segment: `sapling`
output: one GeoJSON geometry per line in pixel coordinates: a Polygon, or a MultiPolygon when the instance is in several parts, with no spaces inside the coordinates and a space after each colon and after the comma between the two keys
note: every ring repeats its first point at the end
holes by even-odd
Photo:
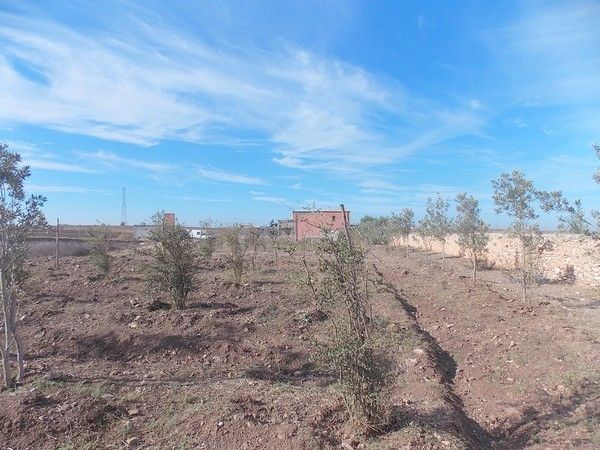
{"type": "Polygon", "coordinates": [[[259,247],[264,246],[263,240],[260,228],[251,226],[247,228],[247,229],[245,234],[248,248],[252,251],[250,257],[252,270],[255,270],[256,266],[256,258],[258,251],[259,247]]]}
{"type": "Polygon", "coordinates": [[[41,209],[47,199],[43,197],[33,195],[26,199],[24,188],[24,180],[30,176],[30,166],[22,166],[20,154],[9,152],[7,144],[0,144],[0,293],[2,304],[2,310],[4,338],[0,349],[5,387],[10,388],[14,387],[14,382],[11,367],[11,353],[14,348],[16,355],[16,363],[18,368],[16,382],[20,383],[24,375],[24,350],[18,327],[18,319],[19,297],[25,277],[23,266],[29,249],[27,238],[28,233],[33,229],[46,226],[46,221],[41,209]]]}
{"type": "Polygon", "coordinates": [[[516,255],[516,268],[519,275],[517,279],[522,289],[522,300],[528,302],[528,290],[537,283],[541,275],[541,255],[546,245],[536,220],[538,216],[535,209],[536,204],[547,211],[554,208],[553,199],[560,199],[560,192],[550,193],[536,189],[531,181],[525,178],[520,171],[515,170],[511,173],[504,173],[496,180],[491,181],[494,191],[493,198],[496,205],[495,212],[500,213],[505,212],[512,220],[509,229],[509,234],[516,238],[519,245],[519,249],[516,255]]]}
{"type": "Polygon", "coordinates": [[[415,229],[414,217],[414,213],[410,208],[405,208],[399,213],[393,213],[393,219],[395,226],[398,231],[404,242],[406,254],[408,258],[409,246],[409,241],[411,232],[415,229]]]}
{"type": "Polygon", "coordinates": [[[417,223],[416,230],[417,234],[422,243],[425,250],[426,254],[431,251],[431,231],[427,223],[422,219],[417,223]]]}
{"type": "Polygon", "coordinates": [[[324,347],[322,355],[336,373],[341,387],[346,406],[351,416],[363,430],[369,432],[381,430],[385,423],[385,393],[390,380],[391,364],[385,352],[378,345],[376,321],[373,320],[369,294],[369,279],[365,250],[360,247],[352,236],[348,225],[345,221],[343,233],[326,233],[317,245],[319,277],[313,291],[325,314],[332,324],[332,339],[330,344],[324,347]]]}
{"type": "Polygon", "coordinates": [[[481,219],[479,205],[478,201],[472,196],[465,193],[459,193],[456,198],[456,207],[457,213],[455,221],[455,231],[457,235],[457,241],[460,247],[464,249],[470,258],[472,263],[472,277],[474,283],[477,279],[477,269],[480,260],[485,253],[489,238],[489,225],[481,219]]]}
{"type": "Polygon", "coordinates": [[[233,225],[224,230],[223,236],[226,252],[226,261],[231,268],[233,273],[235,283],[239,285],[247,268],[246,260],[245,256],[248,249],[248,241],[246,237],[246,231],[242,225],[233,225]]]}
{"type": "Polygon", "coordinates": [[[367,215],[362,217],[357,227],[358,232],[366,239],[369,244],[378,245],[387,245],[389,242],[393,234],[392,221],[387,217],[382,216],[380,217],[374,217],[367,215]]]}
{"type": "Polygon", "coordinates": [[[169,293],[176,308],[181,309],[185,308],[188,296],[195,286],[195,276],[199,269],[200,254],[194,240],[186,229],[180,223],[169,223],[164,220],[164,214],[160,212],[153,216],[153,226],[149,238],[153,245],[149,255],[151,259],[148,269],[148,282],[150,287],[169,293]]]}
{"type": "Polygon", "coordinates": [[[423,223],[431,236],[441,244],[442,250],[442,257],[441,268],[443,268],[445,260],[445,248],[447,239],[452,231],[452,220],[448,217],[449,206],[449,202],[445,200],[438,194],[434,201],[430,196],[427,200],[426,213],[423,219],[423,223]]]}
{"type": "Polygon", "coordinates": [[[95,267],[99,270],[102,277],[106,276],[109,273],[110,269],[109,240],[110,235],[108,227],[104,225],[92,227],[88,230],[89,254],[91,261],[95,267]]]}

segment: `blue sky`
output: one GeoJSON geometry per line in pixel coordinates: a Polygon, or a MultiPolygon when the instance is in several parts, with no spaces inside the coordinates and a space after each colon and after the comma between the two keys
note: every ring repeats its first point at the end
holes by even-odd
{"type": "Polygon", "coordinates": [[[160,209],[172,211],[188,225],[210,218],[218,222],[242,221],[260,224],[289,215],[292,209],[310,205],[326,208],[345,203],[357,220],[362,214],[386,214],[409,206],[421,214],[427,195],[452,196],[465,190],[480,198],[485,217],[496,227],[507,223],[493,212],[490,180],[506,170],[521,169],[543,189],[561,189],[570,197],[580,197],[586,207],[600,207],[598,186],[590,179],[598,163],[590,144],[600,138],[600,2],[583,2],[297,1],[165,2],[159,1],[33,2],[0,0],[0,140],[22,154],[32,171],[27,190],[48,196],[47,217],[70,223],[119,223],[121,216],[121,188],[127,186],[128,223],[138,223],[160,209]]]}

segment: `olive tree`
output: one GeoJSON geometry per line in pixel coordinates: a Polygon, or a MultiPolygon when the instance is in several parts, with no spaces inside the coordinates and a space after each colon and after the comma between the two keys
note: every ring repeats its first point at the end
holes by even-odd
{"type": "Polygon", "coordinates": [[[522,289],[522,295],[524,302],[528,299],[527,294],[529,289],[537,283],[542,274],[541,261],[541,255],[546,245],[536,220],[539,216],[536,212],[535,205],[547,211],[556,207],[556,203],[561,197],[560,192],[548,192],[537,190],[532,181],[526,179],[520,171],[515,170],[511,173],[504,173],[497,179],[492,181],[494,193],[493,198],[496,205],[495,213],[506,213],[511,219],[509,234],[516,238],[519,246],[516,257],[516,267],[519,274],[517,279],[522,289]]]}
{"type": "Polygon", "coordinates": [[[246,255],[249,245],[245,228],[240,225],[234,225],[224,230],[222,237],[224,241],[226,253],[226,262],[231,267],[233,274],[235,283],[239,285],[247,268],[246,255]]]}
{"type": "MultiPolygon", "coordinates": [[[[588,215],[583,207],[580,198],[571,203],[561,195],[555,194],[549,200],[553,208],[558,210],[562,213],[559,217],[559,228],[571,233],[591,236],[595,238],[600,238],[600,211],[596,210],[591,210],[588,215]]],[[[596,183],[600,184],[600,168],[593,174],[593,178],[596,183]]],[[[598,157],[600,158],[600,145],[594,143],[592,146],[598,157]]]]}
{"type": "Polygon", "coordinates": [[[427,222],[423,219],[420,219],[415,229],[422,243],[425,250],[426,254],[431,251],[431,239],[432,237],[431,230],[427,222]]]}
{"type": "MultiPolygon", "coordinates": [[[[596,230],[595,235],[596,237],[600,237],[600,210],[592,210],[591,214],[595,222],[595,226],[596,230]]],[[[592,145],[597,157],[600,159],[600,145],[593,143],[592,145]]],[[[600,185],[600,168],[598,168],[593,176],[594,180],[600,185]]]]}
{"type": "Polygon", "coordinates": [[[453,225],[452,220],[448,217],[449,206],[449,202],[444,199],[438,194],[435,199],[428,197],[427,201],[426,212],[423,222],[432,237],[440,243],[442,248],[442,258],[441,267],[443,268],[445,260],[445,248],[448,236],[451,234],[453,225]]]}
{"type": "Polygon", "coordinates": [[[481,219],[480,214],[479,201],[472,196],[465,193],[459,193],[456,198],[456,208],[457,214],[455,220],[455,231],[457,235],[457,241],[461,248],[465,250],[472,262],[472,277],[474,283],[477,279],[477,268],[480,260],[486,250],[489,239],[489,225],[481,219]]]}
{"type": "Polygon", "coordinates": [[[258,251],[260,247],[265,247],[264,240],[260,228],[251,226],[246,229],[245,237],[247,242],[247,246],[251,251],[250,259],[251,263],[252,270],[256,270],[256,258],[258,251]]]}
{"type": "Polygon", "coordinates": [[[110,272],[110,264],[109,246],[110,231],[108,227],[104,225],[93,227],[88,230],[89,255],[92,263],[99,271],[101,277],[105,277],[110,272]]]}
{"type": "Polygon", "coordinates": [[[8,145],[0,143],[0,292],[2,303],[2,309],[4,338],[0,351],[3,369],[4,383],[7,388],[13,388],[14,382],[11,367],[11,351],[15,348],[17,369],[16,383],[20,383],[24,375],[24,351],[22,341],[19,334],[17,317],[19,305],[19,296],[25,276],[23,265],[28,252],[27,234],[34,228],[47,225],[41,209],[46,199],[41,196],[32,195],[27,199],[24,190],[24,180],[30,176],[30,170],[28,166],[21,166],[21,158],[19,154],[8,151],[8,145]]]}
{"type": "Polygon", "coordinates": [[[389,218],[384,216],[376,217],[367,215],[362,217],[356,228],[361,235],[367,240],[369,244],[378,245],[387,245],[392,237],[393,233],[392,224],[389,218]]]}
{"type": "Polygon", "coordinates": [[[414,218],[414,214],[413,209],[405,208],[398,213],[393,213],[393,220],[396,228],[398,232],[402,238],[404,242],[406,254],[408,258],[410,233],[414,230],[415,226],[414,218]]]}
{"type": "Polygon", "coordinates": [[[175,307],[181,309],[185,308],[188,295],[193,290],[195,283],[195,276],[199,269],[200,254],[194,239],[180,223],[169,223],[164,220],[164,213],[160,212],[154,215],[152,220],[154,225],[150,232],[149,239],[153,244],[149,254],[151,260],[148,269],[148,281],[150,288],[155,288],[161,291],[169,293],[173,301],[175,307]]]}
{"type": "Polygon", "coordinates": [[[383,331],[379,327],[380,322],[372,317],[372,309],[370,297],[370,287],[373,281],[368,269],[366,250],[356,243],[347,223],[344,221],[345,228],[339,233],[325,233],[316,246],[318,265],[318,278],[315,283],[310,282],[314,295],[332,326],[329,342],[323,345],[321,355],[336,374],[347,409],[357,428],[367,433],[382,430],[386,421],[386,402],[393,366],[389,356],[389,347],[383,344],[383,331]]]}

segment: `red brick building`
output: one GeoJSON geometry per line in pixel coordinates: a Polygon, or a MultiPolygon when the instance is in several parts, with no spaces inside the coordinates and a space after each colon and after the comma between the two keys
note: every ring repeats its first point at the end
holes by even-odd
{"type": "MultiPolygon", "coordinates": [[[[292,220],[294,224],[295,234],[296,241],[307,238],[318,237],[322,235],[323,231],[328,230],[342,230],[344,227],[343,212],[340,210],[327,210],[323,211],[293,211],[292,216],[292,220]]],[[[349,225],[350,222],[350,212],[346,210],[346,220],[349,225]]]]}

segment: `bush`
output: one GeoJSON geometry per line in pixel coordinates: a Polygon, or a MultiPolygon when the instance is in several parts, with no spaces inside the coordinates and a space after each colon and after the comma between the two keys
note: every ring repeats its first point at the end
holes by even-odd
{"type": "Polygon", "coordinates": [[[154,244],[149,254],[151,262],[148,268],[148,283],[150,288],[169,293],[176,308],[185,308],[187,299],[195,284],[195,276],[199,267],[200,255],[195,242],[186,229],[179,224],[162,223],[162,214],[157,214],[154,219],[155,225],[149,236],[150,241],[154,244]]]}
{"type": "Polygon", "coordinates": [[[223,238],[226,250],[226,261],[232,270],[235,283],[240,284],[243,276],[246,271],[246,264],[245,255],[248,248],[248,240],[246,239],[244,227],[239,225],[228,227],[223,234],[223,238]]]}
{"type": "Polygon", "coordinates": [[[449,203],[438,194],[435,199],[428,197],[427,200],[426,214],[421,223],[422,228],[426,231],[428,235],[438,241],[442,247],[442,258],[441,267],[443,268],[445,260],[445,248],[447,237],[452,231],[453,224],[448,215],[449,203]]]}
{"type": "Polygon", "coordinates": [[[318,353],[337,375],[347,409],[357,426],[365,432],[380,431],[386,422],[385,393],[390,380],[391,363],[378,339],[378,330],[371,316],[371,307],[369,297],[369,277],[367,269],[365,251],[354,244],[347,228],[346,233],[328,234],[317,244],[319,279],[314,285],[323,313],[331,320],[333,339],[328,343],[324,344],[318,353]]]}
{"type": "Polygon", "coordinates": [[[414,230],[415,226],[414,219],[414,212],[408,208],[404,208],[399,214],[393,213],[393,217],[394,227],[398,232],[404,241],[406,254],[408,257],[410,233],[414,230]]]}
{"type": "Polygon", "coordinates": [[[360,234],[369,244],[376,245],[388,245],[394,234],[394,229],[393,222],[387,217],[382,216],[380,217],[373,217],[368,215],[361,218],[361,220],[357,226],[357,229],[360,234]]]}
{"type": "Polygon", "coordinates": [[[102,226],[92,227],[88,230],[89,254],[92,263],[100,272],[104,277],[110,272],[110,257],[108,253],[109,249],[109,228],[103,225],[102,226]]]}

